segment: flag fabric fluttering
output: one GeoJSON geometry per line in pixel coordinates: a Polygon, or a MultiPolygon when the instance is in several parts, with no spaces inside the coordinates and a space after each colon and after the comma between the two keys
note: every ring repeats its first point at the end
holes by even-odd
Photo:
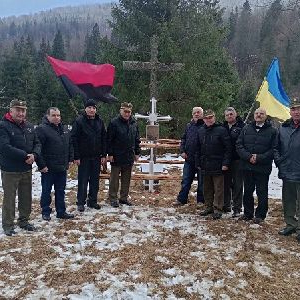
{"type": "Polygon", "coordinates": [[[269,116],[279,118],[277,119],[284,120],[290,118],[289,108],[290,100],[284,89],[280,78],[279,63],[278,59],[274,58],[270,65],[266,76],[260,88],[256,97],[256,101],[260,102],[260,107],[264,108],[269,116]]]}
{"type": "Polygon", "coordinates": [[[115,70],[114,66],[110,64],[92,65],[94,64],[79,62],[72,62],[56,59],[50,56],[46,56],[56,75],[61,81],[69,96],[73,97],[78,94],[82,95],[85,102],[89,99],[95,100],[96,102],[101,101],[107,103],[117,102],[117,100],[114,96],[110,94],[113,86],[115,70]]]}

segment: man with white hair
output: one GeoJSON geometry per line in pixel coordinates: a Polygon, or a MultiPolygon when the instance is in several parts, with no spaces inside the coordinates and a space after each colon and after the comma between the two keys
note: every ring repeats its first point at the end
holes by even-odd
{"type": "Polygon", "coordinates": [[[253,220],[253,222],[258,224],[262,222],[266,217],[268,209],[268,186],[269,178],[272,168],[272,163],[274,155],[274,151],[277,144],[277,130],[271,126],[271,123],[267,121],[267,117],[266,110],[262,108],[257,108],[254,113],[254,121],[243,128],[237,142],[236,149],[241,159],[241,168],[243,172],[244,188],[243,204],[244,206],[244,215],[239,219],[247,221],[253,220]],[[256,192],[258,201],[258,205],[255,211],[255,218],[253,219],[254,215],[254,199],[253,194],[256,188],[256,192]]]}
{"type": "Polygon", "coordinates": [[[196,173],[197,175],[198,184],[197,189],[197,203],[204,203],[203,190],[203,182],[201,172],[195,165],[195,155],[197,147],[197,135],[198,129],[204,124],[202,119],[203,115],[203,109],[200,107],[194,107],[192,110],[192,119],[187,125],[184,133],[181,140],[181,145],[180,147],[181,155],[185,160],[183,171],[183,175],[181,185],[181,189],[177,197],[177,200],[174,206],[182,206],[188,203],[188,197],[191,186],[196,173]]]}

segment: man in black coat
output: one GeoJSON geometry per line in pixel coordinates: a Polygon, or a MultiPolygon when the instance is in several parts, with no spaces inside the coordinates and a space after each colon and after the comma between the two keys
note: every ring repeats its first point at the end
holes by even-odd
{"type": "Polygon", "coordinates": [[[25,121],[27,109],[26,102],[15,99],[10,102],[10,111],[6,113],[3,119],[0,123],[0,164],[1,168],[2,184],[4,192],[2,211],[2,225],[4,232],[7,236],[11,236],[17,232],[14,231],[15,203],[16,194],[18,191],[18,208],[19,212],[18,225],[23,229],[29,231],[35,231],[34,226],[28,222],[30,217],[32,201],[32,165],[40,153],[41,149],[39,141],[34,130],[33,125],[25,121]]]}
{"type": "Polygon", "coordinates": [[[96,209],[100,209],[100,206],[97,202],[97,197],[99,189],[100,166],[106,162],[106,131],[105,126],[102,120],[96,112],[96,102],[90,98],[85,104],[85,109],[84,114],[78,117],[73,124],[72,133],[72,137],[74,149],[74,161],[78,166],[78,180],[77,203],[78,211],[83,212],[85,209],[85,204],[87,200],[87,206],[96,209]],[[88,200],[87,197],[87,186],[89,184],[88,200]]]}
{"type": "Polygon", "coordinates": [[[198,182],[197,191],[197,203],[204,203],[203,188],[203,180],[202,175],[200,169],[196,167],[195,160],[195,154],[197,150],[197,138],[199,129],[204,123],[202,119],[203,117],[203,109],[200,107],[194,107],[192,110],[192,119],[187,125],[184,133],[181,139],[181,143],[180,147],[181,155],[185,160],[183,171],[183,175],[181,185],[181,189],[177,197],[177,202],[173,205],[177,206],[181,206],[187,204],[189,192],[196,173],[198,182]]]}
{"type": "Polygon", "coordinates": [[[232,148],[232,157],[230,165],[228,171],[224,171],[224,212],[231,212],[231,204],[233,207],[233,213],[232,217],[238,217],[241,211],[242,207],[243,190],[243,186],[242,173],[239,166],[240,162],[240,158],[236,151],[236,142],[239,135],[241,131],[245,124],[239,116],[237,116],[236,110],[232,107],[227,107],[224,113],[225,117],[224,126],[227,130],[229,134],[231,142],[232,148]]]}
{"type": "Polygon", "coordinates": [[[203,118],[204,124],[198,131],[198,140],[197,165],[199,165],[204,176],[204,198],[206,209],[199,214],[202,216],[206,216],[213,213],[213,219],[220,219],[222,215],[222,211],[224,203],[224,178],[223,171],[227,171],[230,164],[231,154],[231,145],[230,138],[226,129],[221,125],[223,124],[216,123],[215,113],[209,109],[204,112],[203,118]]]}
{"type": "Polygon", "coordinates": [[[266,121],[267,117],[266,110],[262,108],[257,108],[254,114],[254,121],[243,128],[236,144],[236,149],[241,159],[240,166],[243,172],[244,188],[243,204],[244,206],[244,215],[239,219],[244,220],[252,220],[254,216],[254,199],[253,194],[256,188],[256,190],[258,201],[258,205],[255,211],[255,217],[253,221],[258,224],[262,222],[266,217],[268,209],[268,184],[269,178],[272,168],[272,163],[274,155],[274,151],[277,143],[277,130],[271,126],[270,122],[266,121]]]}
{"type": "Polygon", "coordinates": [[[108,127],[107,136],[107,144],[108,160],[111,164],[111,171],[109,187],[109,201],[113,207],[119,207],[119,204],[132,205],[128,200],[128,197],[133,163],[137,160],[140,153],[140,146],[139,148],[140,140],[138,126],[136,121],[132,116],[132,104],[125,102],[121,104],[120,115],[112,119],[108,127]],[[119,178],[119,174],[121,174],[121,182],[120,197],[118,202],[119,178]]]}
{"type": "Polygon", "coordinates": [[[41,154],[38,158],[37,163],[39,169],[41,173],[42,192],[40,202],[42,213],[42,218],[47,221],[51,219],[50,215],[52,210],[50,207],[51,201],[51,194],[52,186],[54,186],[55,194],[55,205],[57,218],[64,219],[69,219],[75,216],[66,212],[65,199],[65,190],[67,178],[67,171],[70,165],[73,161],[73,147],[71,141],[70,133],[67,126],[63,126],[59,109],[56,107],[51,107],[47,110],[46,115],[43,119],[41,124],[36,129],[37,134],[42,146],[41,150],[41,154]]]}

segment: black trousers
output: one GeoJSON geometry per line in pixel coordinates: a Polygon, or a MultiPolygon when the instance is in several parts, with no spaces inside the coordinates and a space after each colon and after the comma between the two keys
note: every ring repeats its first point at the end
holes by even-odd
{"type": "Polygon", "coordinates": [[[253,194],[255,190],[257,195],[258,201],[258,205],[255,211],[255,217],[265,219],[267,214],[268,208],[268,188],[269,174],[265,174],[251,171],[243,171],[244,187],[244,195],[243,199],[244,211],[244,215],[252,219],[254,215],[254,199],[253,194]]]}
{"type": "Polygon", "coordinates": [[[80,159],[80,164],[78,168],[78,182],[77,201],[77,205],[85,205],[88,196],[88,204],[91,205],[97,202],[97,197],[99,189],[99,180],[101,161],[100,163],[100,158],[94,158],[90,159],[86,158],[80,159]],[[89,191],[87,194],[87,187],[89,184],[89,191]]]}

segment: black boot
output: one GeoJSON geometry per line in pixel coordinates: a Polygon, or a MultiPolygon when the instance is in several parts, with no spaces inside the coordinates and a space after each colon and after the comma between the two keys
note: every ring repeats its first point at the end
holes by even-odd
{"type": "Polygon", "coordinates": [[[209,208],[205,209],[204,211],[200,212],[200,216],[207,216],[214,213],[213,209],[207,209],[209,208]]]}

